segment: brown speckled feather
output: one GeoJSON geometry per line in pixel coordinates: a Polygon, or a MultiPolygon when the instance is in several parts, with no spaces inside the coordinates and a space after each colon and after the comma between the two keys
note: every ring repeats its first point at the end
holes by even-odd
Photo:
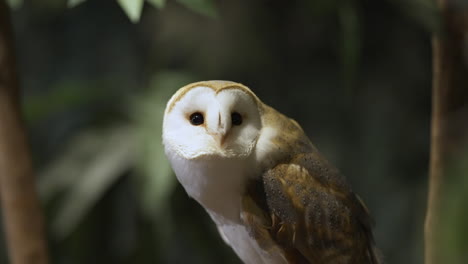
{"type": "Polygon", "coordinates": [[[375,264],[379,263],[375,250],[369,213],[363,203],[352,191],[342,175],[318,153],[307,138],[299,136],[291,140],[295,135],[303,135],[302,129],[293,121],[283,116],[281,122],[289,121],[289,127],[285,128],[286,132],[274,139],[279,144],[295,144],[295,151],[288,150],[279,162],[264,171],[261,179],[253,181],[249,184],[247,192],[243,198],[241,218],[249,229],[250,234],[264,250],[274,254],[280,254],[286,259],[286,263],[355,264],[375,264]]]}
{"type": "Polygon", "coordinates": [[[243,200],[243,209],[242,218],[250,228],[250,233],[259,243],[262,248],[270,252],[281,250],[289,263],[377,264],[378,261],[374,251],[374,245],[369,214],[360,200],[350,189],[340,174],[316,153],[305,153],[296,155],[290,160],[285,161],[264,173],[261,181],[252,182],[249,187],[249,191],[243,200]]]}

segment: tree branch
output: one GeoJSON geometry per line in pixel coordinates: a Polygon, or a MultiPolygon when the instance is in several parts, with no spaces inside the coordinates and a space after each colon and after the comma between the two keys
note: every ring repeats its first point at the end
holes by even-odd
{"type": "Polygon", "coordinates": [[[35,188],[32,168],[27,141],[19,110],[19,91],[15,68],[12,30],[11,26],[9,9],[4,0],[0,0],[0,196],[9,257],[12,264],[46,264],[48,260],[44,236],[42,214],[35,188]]]}
{"type": "Polygon", "coordinates": [[[435,35],[433,39],[433,87],[431,141],[429,175],[429,184],[428,203],[425,227],[425,258],[426,264],[432,264],[445,263],[442,250],[444,241],[440,235],[442,229],[443,205],[442,201],[447,182],[460,176],[448,173],[452,162],[460,153],[467,139],[468,129],[468,59],[467,55],[468,27],[467,5],[461,3],[464,1],[446,0],[439,0],[438,4],[440,9],[442,28],[441,32],[435,35]]]}

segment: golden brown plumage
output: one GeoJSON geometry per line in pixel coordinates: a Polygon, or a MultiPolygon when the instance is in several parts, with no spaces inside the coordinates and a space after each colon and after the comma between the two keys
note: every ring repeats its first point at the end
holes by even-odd
{"type": "MultiPolygon", "coordinates": [[[[358,197],[353,193],[342,175],[320,155],[309,140],[303,136],[302,130],[296,122],[278,113],[274,121],[289,125],[283,126],[282,132],[273,141],[284,146],[289,145],[280,159],[274,166],[265,170],[260,179],[251,181],[243,199],[242,214],[242,220],[250,227],[249,232],[266,251],[281,251],[286,257],[288,263],[375,264],[379,263],[374,245],[369,212],[358,197]]],[[[266,112],[276,111],[267,107],[266,112]]],[[[264,118],[270,118],[267,113],[264,118]]]]}

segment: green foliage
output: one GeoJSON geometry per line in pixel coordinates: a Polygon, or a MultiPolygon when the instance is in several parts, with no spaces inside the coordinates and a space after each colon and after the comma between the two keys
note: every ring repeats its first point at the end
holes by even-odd
{"type": "Polygon", "coordinates": [[[452,168],[446,176],[450,180],[447,185],[443,190],[444,195],[442,200],[441,225],[442,226],[440,235],[444,242],[445,243],[440,243],[444,248],[440,251],[444,253],[443,258],[444,262],[455,264],[461,264],[466,263],[468,255],[467,251],[468,247],[468,212],[466,204],[468,197],[468,143],[465,148],[465,152],[452,160],[452,168]]]}
{"type": "MultiPolygon", "coordinates": [[[[170,227],[170,214],[167,205],[176,184],[175,178],[165,156],[161,140],[162,124],[165,106],[170,97],[178,88],[195,80],[186,74],[171,72],[163,72],[154,76],[147,91],[128,102],[127,111],[132,118],[132,122],[125,122],[108,126],[81,131],[68,145],[60,156],[47,168],[40,174],[39,189],[42,198],[46,203],[60,197],[57,211],[52,218],[52,232],[56,238],[62,240],[71,234],[114,183],[127,171],[136,168],[140,197],[141,207],[146,217],[159,223],[163,229],[157,230],[163,237],[167,237],[170,227]]],[[[86,102],[91,102],[106,95],[106,89],[74,89],[78,87],[91,86],[78,83],[74,85],[61,84],[51,92],[40,97],[27,97],[24,109],[28,122],[32,123],[45,118],[52,113],[63,111],[86,102]]]]}
{"type": "Polygon", "coordinates": [[[44,92],[40,94],[28,96],[24,98],[23,107],[23,113],[28,123],[34,123],[43,119],[54,113],[62,112],[87,103],[94,102],[99,99],[106,98],[108,90],[100,88],[110,86],[102,82],[67,81],[58,83],[50,89],[50,92],[44,92]],[[83,89],[83,87],[88,87],[88,89],[83,89]]]}
{"type": "MultiPolygon", "coordinates": [[[[213,0],[176,0],[195,12],[211,17],[217,17],[217,13],[214,4],[213,0]]],[[[140,19],[143,7],[145,0],[120,0],[116,0],[119,4],[132,23],[137,23],[140,19]]],[[[149,3],[158,8],[163,8],[167,0],[147,0],[145,1],[149,3]]],[[[69,7],[74,7],[88,0],[68,0],[67,5],[69,7]]],[[[17,2],[22,2],[22,0],[9,0],[12,4],[10,5],[14,6],[18,5],[17,2]]]]}
{"type": "Polygon", "coordinates": [[[176,0],[180,3],[184,5],[190,9],[196,12],[210,17],[215,18],[218,16],[217,13],[213,0],[176,0]]]}
{"type": "Polygon", "coordinates": [[[149,3],[153,5],[158,8],[160,8],[164,7],[164,6],[166,2],[166,0],[145,0],[149,3]]]}
{"type": "Polygon", "coordinates": [[[120,125],[101,130],[97,129],[83,132],[70,142],[67,149],[50,168],[45,170],[39,184],[39,189],[43,200],[48,201],[57,194],[66,193],[61,200],[58,210],[52,221],[52,232],[56,238],[62,239],[68,236],[86,216],[87,213],[108,190],[114,182],[134,165],[136,154],[134,129],[130,126],[120,125]]]}
{"type": "Polygon", "coordinates": [[[131,21],[134,23],[138,22],[140,18],[143,6],[144,0],[117,0],[120,5],[131,21]]]}
{"type": "Polygon", "coordinates": [[[152,231],[156,238],[159,247],[162,252],[169,250],[169,242],[174,241],[173,218],[169,204],[177,183],[176,179],[168,162],[165,155],[161,137],[164,112],[167,101],[180,87],[195,80],[186,74],[175,72],[161,72],[152,77],[147,90],[144,95],[138,96],[133,100],[131,114],[136,127],[139,153],[136,164],[140,206],[145,217],[152,222],[154,228],[152,231]]]}
{"type": "Polygon", "coordinates": [[[22,6],[24,1],[22,0],[7,0],[7,3],[11,8],[16,9],[22,6]]]}
{"type": "Polygon", "coordinates": [[[169,197],[172,193],[176,183],[175,178],[165,156],[161,139],[164,110],[167,102],[177,89],[194,80],[185,74],[172,72],[163,72],[154,76],[150,83],[148,91],[144,96],[138,98],[134,101],[132,114],[138,129],[138,136],[140,143],[141,154],[138,160],[139,175],[142,177],[141,182],[141,195],[142,207],[146,215],[152,219],[157,218],[164,209],[169,197]]]}
{"type": "Polygon", "coordinates": [[[87,0],[68,0],[67,5],[70,8],[72,8],[86,1],[87,0]]]}

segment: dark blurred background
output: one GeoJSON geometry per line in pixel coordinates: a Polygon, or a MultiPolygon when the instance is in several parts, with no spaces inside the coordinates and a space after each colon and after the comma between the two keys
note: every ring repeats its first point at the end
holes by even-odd
{"type": "MultiPolygon", "coordinates": [[[[351,1],[317,0],[298,1],[260,0],[229,0],[219,1],[197,0],[169,0],[160,10],[146,2],[139,23],[132,23],[116,0],[89,0],[70,9],[62,0],[26,1],[13,12],[13,17],[19,73],[23,92],[23,109],[29,132],[40,193],[46,212],[52,264],[95,263],[240,263],[237,258],[221,239],[204,210],[188,197],[177,182],[164,157],[161,142],[161,123],[165,103],[178,88],[192,81],[216,79],[232,80],[249,86],[264,102],[298,121],[318,148],[345,174],[355,190],[365,201],[374,217],[376,241],[387,263],[422,263],[423,226],[426,203],[431,99],[431,34],[437,23],[437,14],[431,1],[415,0],[351,1]]],[[[0,255],[6,263],[5,251],[2,245],[0,255]]]]}

